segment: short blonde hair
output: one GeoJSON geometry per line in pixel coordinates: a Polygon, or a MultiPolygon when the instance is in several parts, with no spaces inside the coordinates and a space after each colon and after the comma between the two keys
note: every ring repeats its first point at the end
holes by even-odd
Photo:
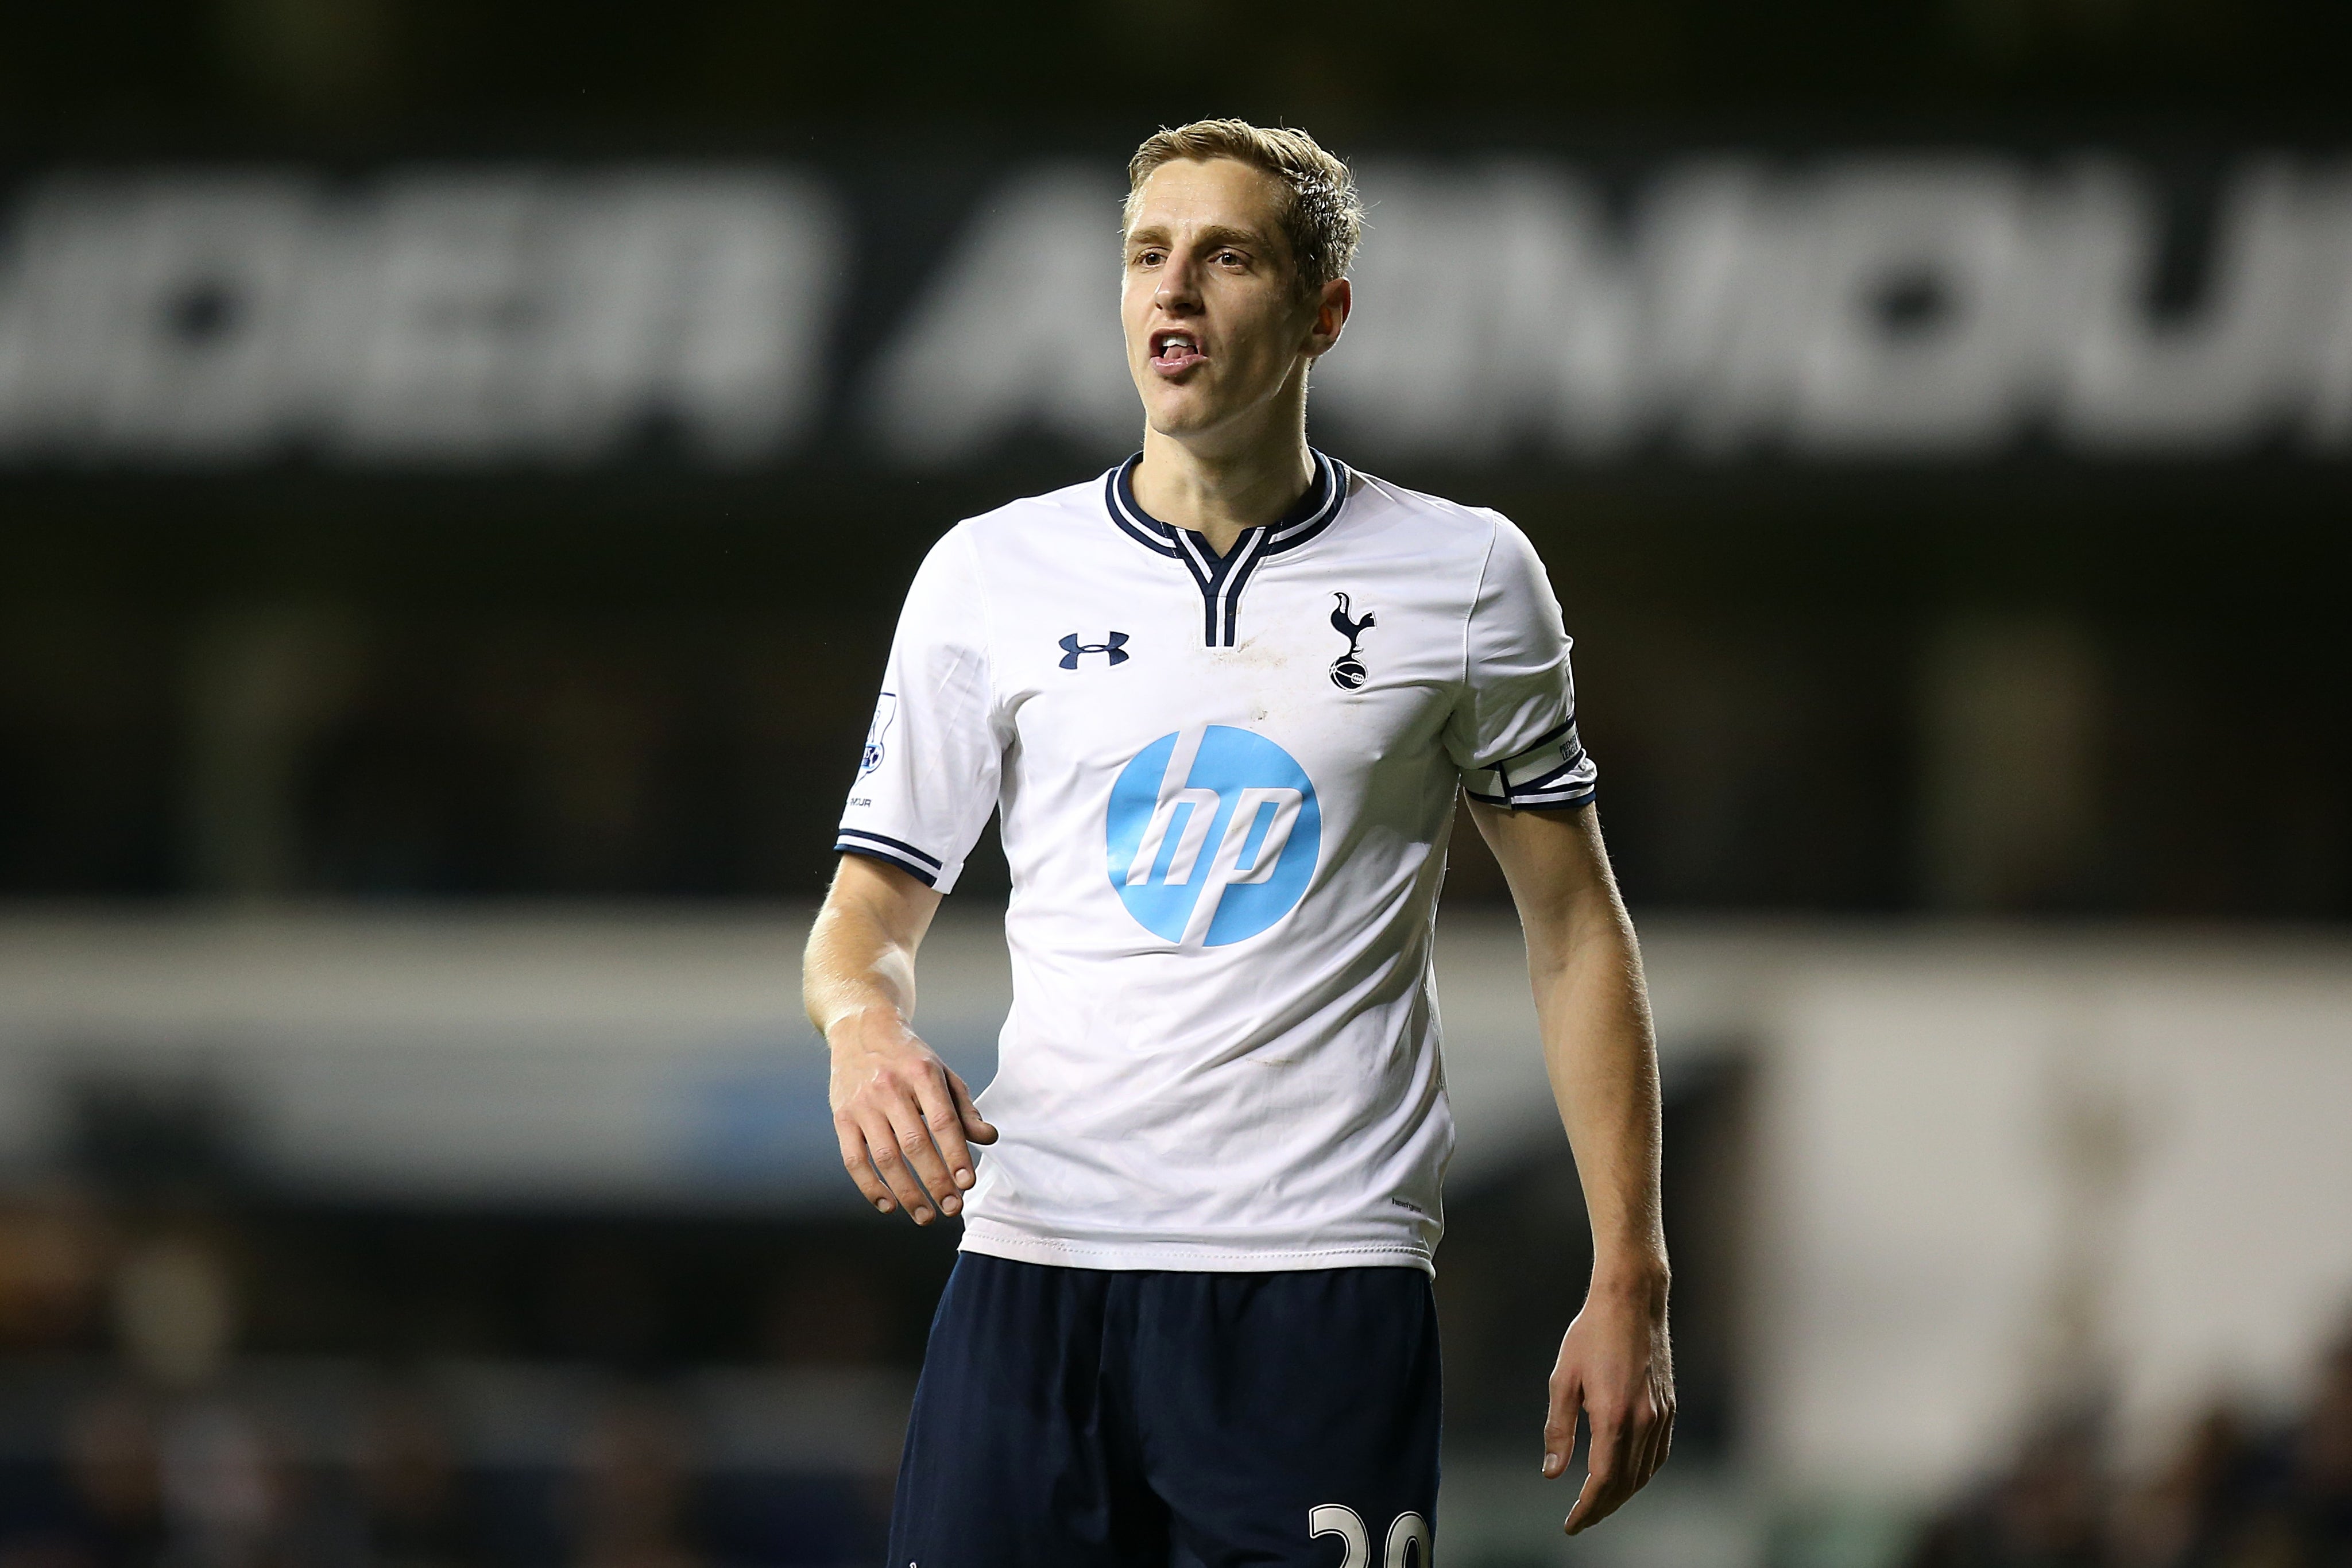
{"type": "Polygon", "coordinates": [[[1348,273],[1360,235],[1364,214],[1349,167],[1302,130],[1259,127],[1239,119],[1211,119],[1157,131],[1141,143],[1129,164],[1130,187],[1124,212],[1124,229],[1132,230],[1143,184],[1159,167],[1176,159],[1201,161],[1229,158],[1276,178],[1289,192],[1280,223],[1291,253],[1298,291],[1308,294],[1348,273]]]}

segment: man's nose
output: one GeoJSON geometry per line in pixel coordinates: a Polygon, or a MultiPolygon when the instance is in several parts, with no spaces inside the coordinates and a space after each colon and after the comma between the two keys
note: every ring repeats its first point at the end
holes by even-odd
{"type": "Polygon", "coordinates": [[[1172,254],[1161,270],[1154,298],[1162,308],[1180,309],[1196,308],[1200,302],[1197,286],[1199,262],[1188,253],[1177,252],[1172,254]]]}

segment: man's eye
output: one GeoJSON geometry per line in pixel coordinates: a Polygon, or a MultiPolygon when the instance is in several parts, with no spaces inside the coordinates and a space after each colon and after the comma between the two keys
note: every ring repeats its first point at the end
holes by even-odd
{"type": "Polygon", "coordinates": [[[1162,258],[1162,253],[1152,250],[1147,250],[1137,254],[1136,261],[1138,266],[1157,266],[1162,258]]]}

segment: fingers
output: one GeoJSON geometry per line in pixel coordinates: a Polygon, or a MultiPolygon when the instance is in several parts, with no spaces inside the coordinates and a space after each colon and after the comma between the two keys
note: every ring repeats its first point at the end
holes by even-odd
{"type": "Polygon", "coordinates": [[[1596,1398],[1588,1400],[1586,1416],[1590,1430],[1587,1478],[1563,1527],[1570,1536],[1611,1515],[1638,1488],[1636,1467],[1642,1437],[1630,1410],[1596,1398]]]}
{"type": "Polygon", "coordinates": [[[877,1175],[863,1131],[848,1119],[837,1117],[835,1121],[836,1132],[845,1167],[861,1194],[882,1213],[890,1213],[896,1206],[887,1188],[877,1175]]]}
{"type": "Polygon", "coordinates": [[[903,1147],[900,1134],[893,1120],[877,1111],[862,1117],[859,1124],[871,1162],[898,1205],[918,1224],[928,1224],[934,1216],[931,1197],[910,1166],[903,1147]]]}
{"type": "Polygon", "coordinates": [[[835,1060],[832,1095],[843,1163],[863,1197],[883,1214],[902,1208],[919,1226],[963,1208],[962,1192],[976,1184],[976,1161],[969,1144],[994,1142],[997,1131],[979,1117],[968,1087],[917,1039],[902,1030],[877,1046],[850,1033],[833,1042],[835,1060]]]}
{"type": "Polygon", "coordinates": [[[1575,1502],[1563,1524],[1564,1533],[1572,1536],[1609,1517],[1621,1505],[1628,1492],[1623,1484],[1624,1464],[1622,1458],[1612,1460],[1604,1458],[1600,1463],[1589,1463],[1588,1472],[1575,1502]]]}
{"type": "MultiPolygon", "coordinates": [[[[926,1209],[936,1204],[943,1212],[953,1214],[961,1206],[959,1188],[934,1135],[939,1123],[945,1122],[954,1131],[954,1123],[941,1086],[935,1076],[922,1088],[890,1107],[889,1117],[899,1153],[921,1189],[926,1209]]],[[[970,1165],[969,1152],[962,1154],[962,1164],[970,1165]]]]}
{"type": "Polygon", "coordinates": [[[962,1118],[943,1069],[919,1086],[918,1097],[929,1145],[935,1147],[948,1186],[935,1189],[944,1212],[953,1214],[961,1205],[956,1192],[971,1187],[974,1180],[973,1158],[967,1145],[962,1118]]]}
{"type": "Polygon", "coordinates": [[[1623,1457],[1617,1450],[1622,1433],[1605,1427],[1588,1415],[1590,1436],[1588,1446],[1588,1472],[1563,1525],[1565,1534],[1573,1535],[1607,1517],[1622,1499],[1617,1494],[1623,1470],[1623,1457]]]}
{"type": "Polygon", "coordinates": [[[1670,1453],[1675,1412],[1671,1395],[1664,1399],[1662,1406],[1649,1431],[1648,1454],[1637,1488],[1647,1484],[1664,1465],[1670,1453]]]}
{"type": "Polygon", "coordinates": [[[1671,1443],[1673,1410],[1670,1396],[1663,1398],[1646,1390],[1631,1409],[1621,1410],[1606,1406],[1586,1411],[1592,1436],[1588,1450],[1588,1476],[1564,1524],[1565,1532],[1573,1535],[1610,1516],[1648,1483],[1664,1463],[1671,1443]]]}
{"type": "Polygon", "coordinates": [[[998,1135],[995,1128],[981,1117],[974,1100],[964,1080],[951,1069],[948,1069],[946,1075],[955,1108],[968,1141],[984,1145],[993,1144],[998,1135]]]}

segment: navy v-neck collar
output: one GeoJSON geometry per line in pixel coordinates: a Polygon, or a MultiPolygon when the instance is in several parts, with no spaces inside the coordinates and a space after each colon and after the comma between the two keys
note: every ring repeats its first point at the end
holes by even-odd
{"type": "Polygon", "coordinates": [[[1310,448],[1316,476],[1300,500],[1275,522],[1243,529],[1231,550],[1221,556],[1212,550],[1202,534],[1166,524],[1145,512],[1132,496],[1131,476],[1144,455],[1139,451],[1106,476],[1106,507],[1111,519],[1128,537],[1158,554],[1184,562],[1203,596],[1205,646],[1234,646],[1242,591],[1259,563],[1270,556],[1298,549],[1323,532],[1334,521],[1346,503],[1350,475],[1343,464],[1310,448]]]}

